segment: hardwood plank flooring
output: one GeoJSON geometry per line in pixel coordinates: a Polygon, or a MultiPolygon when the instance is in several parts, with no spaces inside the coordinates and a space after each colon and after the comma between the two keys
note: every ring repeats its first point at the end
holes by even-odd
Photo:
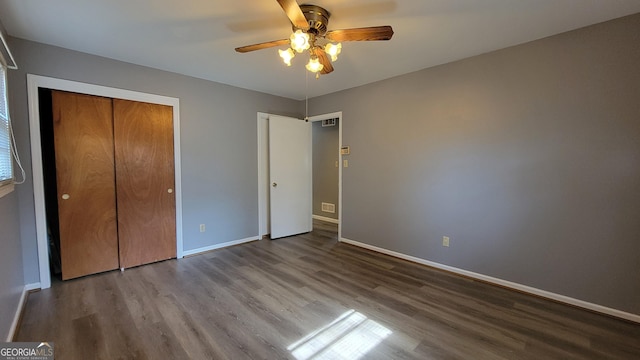
{"type": "Polygon", "coordinates": [[[369,359],[640,359],[640,325],[500,288],[335,241],[337,226],[315,221],[312,233],[275,240],[263,240],[202,254],[177,261],[173,260],[61,282],[55,280],[52,288],[30,294],[15,341],[54,341],[57,359],[369,359]]]}

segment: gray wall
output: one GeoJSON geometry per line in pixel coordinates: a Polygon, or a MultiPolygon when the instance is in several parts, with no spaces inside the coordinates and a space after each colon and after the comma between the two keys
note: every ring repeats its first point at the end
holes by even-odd
{"type": "Polygon", "coordinates": [[[27,73],[180,98],[182,169],[184,250],[188,250],[258,235],[256,112],[273,113],[299,117],[300,102],[158,70],[14,38],[9,45],[21,69],[10,72],[9,83],[12,98],[10,103],[18,145],[27,173],[27,183],[19,187],[20,229],[25,267],[25,282],[30,283],[39,281],[36,245],[34,207],[32,188],[26,81],[27,73]],[[206,232],[200,234],[198,226],[206,223],[206,232]]]}
{"type": "Polygon", "coordinates": [[[338,154],[339,140],[339,125],[337,120],[335,126],[327,127],[322,127],[322,121],[312,122],[313,152],[313,214],[329,218],[338,219],[338,183],[339,169],[334,165],[339,158],[338,154]],[[321,208],[322,202],[335,204],[335,213],[322,212],[321,208]]]}
{"type": "Polygon", "coordinates": [[[19,226],[18,211],[18,199],[16,191],[0,198],[0,282],[0,342],[4,342],[9,334],[10,327],[17,309],[22,290],[24,289],[24,283],[22,255],[19,226]]]}
{"type": "Polygon", "coordinates": [[[343,237],[361,242],[640,315],[640,14],[617,20],[310,100],[311,115],[343,110],[343,145],[351,145],[350,166],[343,171],[343,237]],[[451,247],[442,247],[442,235],[451,236],[451,247]]]}

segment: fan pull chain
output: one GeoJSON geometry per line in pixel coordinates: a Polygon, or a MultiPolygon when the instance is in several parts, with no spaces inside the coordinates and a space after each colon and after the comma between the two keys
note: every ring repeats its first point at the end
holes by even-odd
{"type": "Polygon", "coordinates": [[[308,71],[305,71],[305,121],[309,122],[308,121],[308,79],[308,71]]]}

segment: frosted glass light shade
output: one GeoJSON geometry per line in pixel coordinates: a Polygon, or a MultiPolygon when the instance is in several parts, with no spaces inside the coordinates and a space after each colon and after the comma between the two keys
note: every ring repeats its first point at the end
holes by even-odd
{"type": "Polygon", "coordinates": [[[292,34],[290,38],[291,44],[291,48],[297,52],[300,53],[310,48],[309,35],[301,30],[297,30],[292,34]]]}
{"type": "Polygon", "coordinates": [[[279,50],[279,54],[282,59],[287,66],[291,66],[291,61],[295,56],[295,54],[291,48],[286,49],[288,50],[279,50]]]}
{"type": "Polygon", "coordinates": [[[329,43],[324,47],[325,51],[331,58],[331,60],[335,62],[337,60],[337,56],[341,53],[342,46],[341,42],[337,44],[329,43]]]}
{"type": "Polygon", "coordinates": [[[316,73],[323,70],[324,66],[324,65],[320,63],[318,58],[315,54],[310,57],[309,63],[306,65],[306,69],[310,71],[311,72],[316,73]]]}

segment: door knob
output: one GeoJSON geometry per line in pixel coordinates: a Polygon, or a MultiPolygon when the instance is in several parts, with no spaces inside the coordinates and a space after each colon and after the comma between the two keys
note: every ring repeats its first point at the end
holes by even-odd
{"type": "Polygon", "coordinates": [[[68,194],[64,194],[61,196],[63,200],[66,200],[70,198],[70,195],[68,194]]]}
{"type": "Polygon", "coordinates": [[[172,193],[173,191],[174,190],[170,188],[166,191],[168,191],[168,193],[172,193]]]}
{"type": "Polygon", "coordinates": [[[274,182],[272,185],[273,187],[277,187],[277,183],[274,182]]]}

